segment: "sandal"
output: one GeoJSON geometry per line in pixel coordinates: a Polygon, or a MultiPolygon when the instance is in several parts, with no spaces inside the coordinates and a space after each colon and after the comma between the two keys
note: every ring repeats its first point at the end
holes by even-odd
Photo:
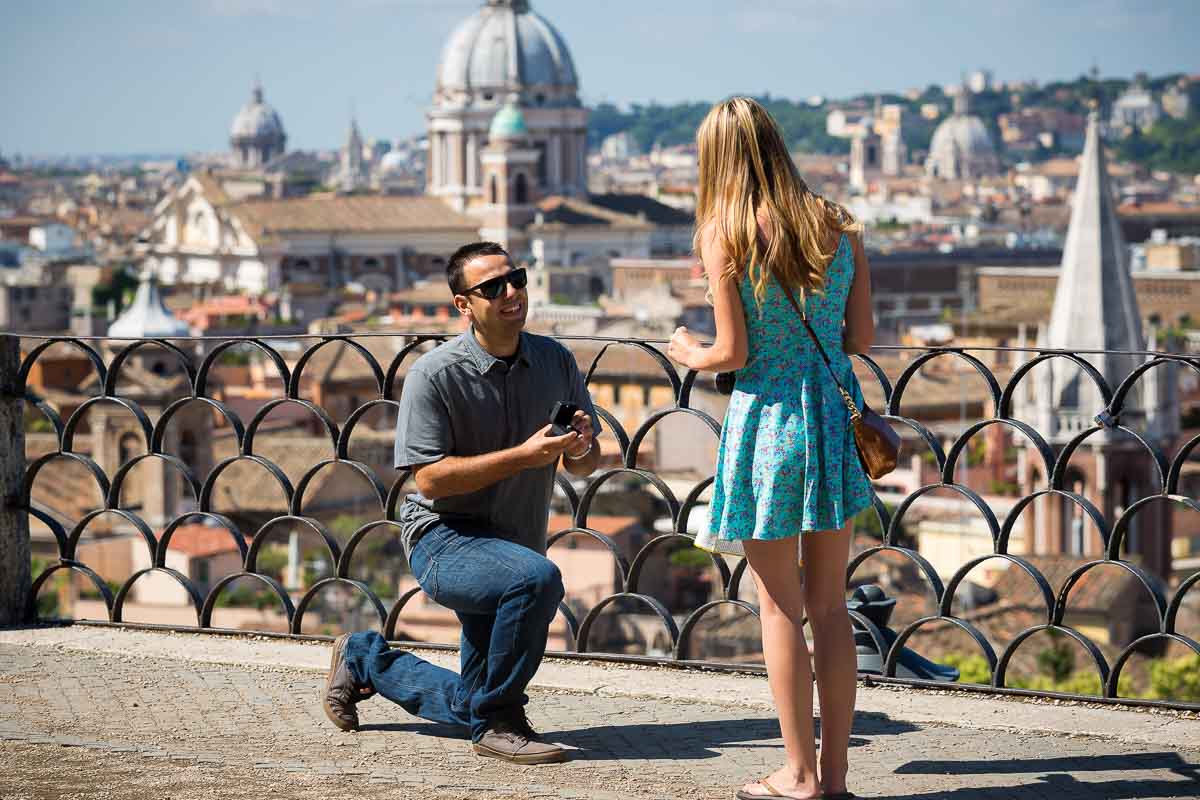
{"type": "MultiPolygon", "coordinates": [[[[735,796],[737,800],[758,800],[761,798],[778,798],[781,800],[819,800],[820,798],[835,797],[843,797],[843,795],[829,796],[819,794],[809,798],[800,798],[794,795],[786,794],[781,793],[764,778],[755,782],[767,789],[767,794],[754,794],[748,793],[743,790],[738,790],[735,796]]],[[[847,797],[853,797],[853,795],[846,794],[847,797]]]]}

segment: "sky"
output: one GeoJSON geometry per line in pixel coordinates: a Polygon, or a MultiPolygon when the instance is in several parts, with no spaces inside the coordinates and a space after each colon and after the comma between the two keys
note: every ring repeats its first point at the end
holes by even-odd
{"type": "MultiPolygon", "coordinates": [[[[393,139],[421,132],[442,46],[455,26],[482,5],[481,0],[0,0],[0,27],[6,34],[0,52],[0,154],[180,153],[225,150],[231,118],[248,99],[256,74],[284,123],[290,149],[338,148],[354,112],[365,137],[393,139]]],[[[1138,71],[1200,73],[1200,0],[687,0],[532,0],[532,7],[561,31],[573,55],[585,104],[712,101],[740,92],[801,99],[816,94],[832,97],[956,82],[965,71],[988,68],[1000,79],[1073,79],[1097,64],[1103,76],[1129,77],[1138,71]]]]}

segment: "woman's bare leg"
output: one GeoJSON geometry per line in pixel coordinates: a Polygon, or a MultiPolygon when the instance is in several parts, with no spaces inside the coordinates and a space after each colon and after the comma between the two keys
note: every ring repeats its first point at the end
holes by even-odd
{"type": "MultiPolygon", "coordinates": [[[[817,767],[813,713],[812,671],[809,652],[803,631],[804,599],[798,553],[798,536],[780,540],[766,541],[746,541],[744,547],[758,590],[763,649],[767,666],[770,689],[778,712],[787,761],[784,767],[766,778],[778,792],[801,798],[820,797],[817,767]]],[[[743,788],[748,793],[770,795],[761,784],[753,783],[743,788]]]]}
{"type": "Polygon", "coordinates": [[[805,579],[803,586],[804,602],[814,639],[814,661],[820,705],[821,741],[819,765],[821,786],[825,793],[845,792],[849,741],[855,705],[857,661],[850,622],[845,603],[845,576],[852,526],[848,524],[840,530],[804,533],[802,545],[805,579]]]}

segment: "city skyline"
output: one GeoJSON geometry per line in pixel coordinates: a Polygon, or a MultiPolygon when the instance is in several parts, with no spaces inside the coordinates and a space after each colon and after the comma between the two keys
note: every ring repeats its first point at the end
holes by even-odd
{"type": "MultiPolygon", "coordinates": [[[[8,9],[13,40],[0,59],[7,77],[0,95],[10,123],[0,135],[0,154],[39,155],[214,152],[227,149],[229,123],[260,77],[267,99],[283,116],[290,149],[331,149],[343,143],[352,109],[365,136],[392,139],[421,133],[442,48],[452,29],[481,4],[476,0],[352,0],[338,5],[315,0],[197,0],[174,7],[169,17],[154,16],[162,7],[140,0],[104,4],[60,3],[57,15],[31,3],[8,9]]],[[[560,31],[574,55],[585,105],[715,100],[732,93],[763,93],[798,99],[814,95],[836,97],[956,82],[964,71],[987,67],[1001,80],[1070,80],[1097,64],[1103,76],[1129,77],[1134,73],[1200,72],[1200,60],[1190,46],[1200,29],[1200,14],[1187,2],[1039,2],[1015,0],[999,8],[957,8],[948,0],[926,2],[809,0],[786,6],[765,0],[746,0],[730,12],[715,2],[688,3],[666,0],[649,9],[621,0],[604,11],[563,0],[535,0],[531,5],[560,31]]]]}

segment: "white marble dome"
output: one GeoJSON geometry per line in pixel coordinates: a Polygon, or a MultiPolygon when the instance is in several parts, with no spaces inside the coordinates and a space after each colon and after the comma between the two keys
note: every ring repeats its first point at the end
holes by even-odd
{"type": "Polygon", "coordinates": [[[927,170],[933,176],[951,179],[958,179],[993,174],[999,169],[995,148],[987,128],[979,117],[961,113],[955,113],[940,124],[935,131],[931,140],[927,170]]]}
{"type": "Polygon", "coordinates": [[[286,136],[280,116],[274,108],[265,102],[261,86],[256,85],[253,90],[251,100],[242,107],[235,117],[231,126],[231,139],[238,141],[254,141],[284,139],[286,136]]]}
{"type": "Polygon", "coordinates": [[[456,28],[444,47],[438,71],[437,88],[443,99],[469,103],[494,103],[498,106],[517,96],[524,105],[578,105],[578,82],[572,58],[563,37],[548,21],[530,8],[527,0],[487,0],[483,7],[456,28]]]}

